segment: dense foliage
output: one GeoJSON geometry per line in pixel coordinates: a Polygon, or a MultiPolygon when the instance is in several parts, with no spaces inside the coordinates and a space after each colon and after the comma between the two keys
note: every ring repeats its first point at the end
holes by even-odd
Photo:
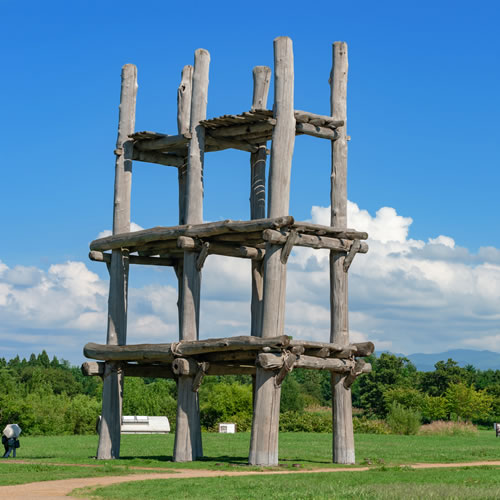
{"type": "MultiPolygon", "coordinates": [[[[480,371],[471,366],[460,368],[454,360],[438,361],[433,372],[419,372],[407,358],[386,354],[368,358],[374,368],[371,373],[358,378],[352,388],[353,405],[357,409],[354,424],[355,431],[378,433],[396,432],[413,433],[420,423],[435,421],[461,421],[487,425],[500,420],[500,370],[480,371]]],[[[27,360],[16,357],[8,361],[0,358],[0,426],[15,422],[19,423],[25,434],[85,434],[95,432],[96,420],[100,412],[102,383],[99,377],[84,377],[78,368],[56,358],[50,359],[44,350],[40,355],[33,355],[27,360]]],[[[329,432],[331,428],[331,415],[328,409],[331,405],[330,373],[298,369],[291,372],[282,384],[280,430],[287,431],[329,432]]],[[[202,427],[210,431],[215,430],[221,421],[237,422],[239,431],[249,430],[251,426],[252,398],[252,377],[232,376],[228,377],[206,377],[199,391],[202,427]]],[[[174,380],[127,378],[125,382],[123,412],[127,415],[167,415],[173,427],[175,426],[177,388],[174,380]]]]}

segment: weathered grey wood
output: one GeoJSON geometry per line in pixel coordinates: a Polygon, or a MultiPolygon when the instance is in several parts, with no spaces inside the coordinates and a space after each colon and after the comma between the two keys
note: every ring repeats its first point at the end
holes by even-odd
{"type": "Polygon", "coordinates": [[[191,97],[192,93],[192,84],[193,66],[187,64],[183,69],[181,75],[181,82],[177,91],[177,117],[178,133],[182,135],[190,132],[191,97]]]}
{"type": "Polygon", "coordinates": [[[355,364],[351,371],[345,378],[343,382],[345,389],[350,389],[356,378],[363,373],[367,373],[371,372],[372,367],[370,363],[368,363],[361,359],[357,359],[355,364]]]}
{"type": "MultiPolygon", "coordinates": [[[[189,134],[190,124],[193,66],[185,65],[182,71],[180,84],[177,93],[177,116],[178,134],[189,134]]],[[[183,158],[183,163],[178,169],[178,179],[179,215],[178,220],[180,225],[186,225],[186,196],[187,166],[188,160],[186,149],[186,154],[183,158]]],[[[175,268],[178,286],[178,299],[177,303],[178,311],[179,336],[182,330],[183,312],[183,283],[184,255],[181,259],[177,259],[177,264],[175,268]]]]}
{"type": "MultiPolygon", "coordinates": [[[[265,144],[261,144],[256,152],[251,154],[250,159],[250,215],[251,219],[260,219],[265,218],[266,214],[265,196],[266,188],[266,163],[267,157],[265,144]]],[[[261,337],[263,302],[263,267],[262,262],[252,262],[251,274],[252,278],[251,315],[251,335],[261,337]]],[[[256,66],[253,70],[253,89],[252,110],[257,109],[265,109],[267,106],[267,101],[270,83],[271,69],[265,66],[256,66]]]]}
{"type": "Polygon", "coordinates": [[[193,384],[193,376],[179,376],[177,385],[178,391],[176,422],[176,435],[174,445],[173,461],[178,462],[185,462],[195,460],[203,456],[201,437],[201,430],[199,416],[199,409],[198,394],[192,390],[193,384]]]}
{"type": "MultiPolygon", "coordinates": [[[[333,251],[347,253],[351,248],[353,244],[353,240],[347,240],[322,236],[317,236],[297,233],[293,241],[293,245],[319,249],[329,249],[333,251]]],[[[267,229],[269,230],[264,230],[262,235],[264,240],[274,245],[286,245],[290,233],[273,230],[267,229]]],[[[359,248],[358,253],[368,253],[368,246],[365,242],[361,242],[359,248]]]]}
{"type": "Polygon", "coordinates": [[[84,356],[91,359],[95,359],[107,361],[127,361],[166,362],[171,362],[174,358],[171,348],[171,344],[146,344],[124,345],[105,345],[93,343],[87,343],[84,348],[83,352],[84,356]]]}
{"type": "Polygon", "coordinates": [[[160,153],[152,151],[140,151],[136,149],[133,152],[133,160],[175,167],[179,168],[183,166],[184,162],[183,157],[178,155],[166,153],[160,153]]]}
{"type": "Polygon", "coordinates": [[[337,136],[336,131],[329,128],[319,126],[308,123],[299,123],[299,121],[296,125],[296,130],[298,134],[302,134],[330,140],[336,140],[337,136]]]}
{"type": "MultiPolygon", "coordinates": [[[[307,351],[327,349],[330,353],[329,356],[338,357],[350,357],[353,355],[363,357],[373,354],[374,350],[374,344],[370,342],[355,343],[343,346],[337,343],[328,343],[305,340],[290,340],[290,347],[303,346],[307,351]]],[[[318,354],[320,358],[325,356],[318,354]]]]}
{"type": "Polygon", "coordinates": [[[204,366],[199,366],[202,365],[192,358],[176,358],[172,363],[172,369],[175,375],[180,375],[193,376],[202,368],[206,371],[209,366],[209,362],[204,362],[204,366]]]}
{"type": "Polygon", "coordinates": [[[286,239],[284,245],[282,249],[280,260],[281,260],[282,264],[286,264],[288,260],[290,254],[298,238],[298,233],[294,230],[292,230],[287,234],[286,239]]]}
{"type": "MultiPolygon", "coordinates": [[[[128,137],[134,130],[137,87],[137,68],[131,64],[127,64],[122,69],[118,132],[116,147],[113,223],[113,234],[130,231],[130,204],[133,146],[128,137]]],[[[97,454],[97,459],[108,459],[119,458],[120,452],[120,435],[123,389],[123,374],[111,363],[106,368],[103,386],[101,421],[97,454]]],[[[110,266],[110,284],[108,302],[108,317],[107,344],[126,344],[128,277],[129,260],[127,251],[113,250],[110,266]]]]}
{"type": "MultiPolygon", "coordinates": [[[[203,175],[205,144],[205,127],[199,123],[206,118],[209,76],[210,55],[205,49],[197,49],[195,53],[195,60],[192,81],[192,88],[190,122],[190,129],[191,139],[189,143],[186,186],[186,224],[201,224],[203,220],[203,175]]],[[[198,394],[188,388],[188,378],[192,387],[192,377],[180,376],[178,386],[178,419],[176,429],[174,453],[174,461],[190,461],[203,456],[199,415],[198,394]]],[[[179,336],[179,340],[197,340],[199,336],[199,326],[201,273],[197,267],[197,254],[190,252],[184,252],[184,261],[182,295],[182,329],[179,336]]]]}
{"type": "MultiPolygon", "coordinates": [[[[254,259],[259,261],[263,260],[265,254],[265,250],[252,247],[231,245],[212,242],[204,242],[208,244],[207,249],[207,255],[213,254],[229,256],[233,257],[254,259]]],[[[190,237],[180,236],[177,240],[178,247],[186,250],[201,251],[204,245],[200,241],[190,237]]]]}
{"type": "Polygon", "coordinates": [[[287,375],[293,370],[296,360],[298,356],[291,352],[288,351],[284,353],[284,357],[283,364],[280,370],[275,379],[275,385],[280,386],[284,380],[287,375]]]}
{"type": "Polygon", "coordinates": [[[210,146],[215,146],[217,149],[219,151],[227,149],[235,149],[249,152],[253,153],[258,151],[259,147],[256,145],[249,143],[245,141],[240,141],[218,137],[214,137],[208,130],[206,133],[206,144],[210,146]]]}
{"type": "MultiPolygon", "coordinates": [[[[336,227],[347,227],[347,136],[346,132],[347,110],[347,73],[348,69],[347,52],[347,45],[342,42],[335,42],[333,46],[333,62],[331,80],[331,114],[335,119],[344,121],[344,125],[337,128],[338,137],[332,144],[331,203],[331,226],[336,227]]],[[[354,438],[353,433],[351,391],[344,386],[344,376],[332,373],[333,449],[333,462],[348,464],[355,462],[354,438]]],[[[348,285],[347,274],[344,268],[344,254],[330,252],[330,290],[331,312],[331,342],[343,345],[349,344],[348,306],[348,285]]]]}
{"type": "Polygon", "coordinates": [[[190,138],[190,133],[183,133],[185,134],[171,135],[164,135],[155,139],[135,139],[134,145],[137,150],[144,151],[170,151],[177,150],[181,151],[186,148],[190,138]]]}
{"type": "Polygon", "coordinates": [[[210,244],[209,242],[204,242],[201,247],[201,251],[198,255],[196,263],[196,270],[201,271],[205,262],[206,258],[208,257],[210,244]]]}
{"type": "MultiPolygon", "coordinates": [[[[148,365],[124,363],[122,362],[120,365],[124,375],[127,377],[156,378],[162,378],[173,379],[175,376],[170,365],[148,365]]],[[[83,375],[88,376],[104,376],[106,363],[102,362],[84,362],[81,367],[83,375]]]]}
{"type": "MultiPolygon", "coordinates": [[[[274,116],[276,124],[273,130],[271,153],[269,183],[268,217],[284,216],[289,213],[290,176],[295,136],[295,125],[293,96],[294,82],[292,41],[286,37],[279,37],[274,40],[274,116]]],[[[249,461],[253,465],[278,465],[278,434],[280,395],[280,386],[275,384],[275,376],[258,367],[256,379],[254,413],[253,417],[249,461]]],[[[262,338],[283,334],[284,329],[285,298],[286,284],[286,266],[280,260],[281,250],[279,246],[269,244],[266,248],[266,254],[264,260],[264,273],[262,327],[262,338]]]]}
{"type": "Polygon", "coordinates": [[[295,222],[292,226],[298,233],[312,233],[318,236],[327,236],[345,239],[355,239],[366,240],[369,235],[365,232],[357,231],[353,229],[333,227],[310,223],[311,222],[295,222]]]}
{"type": "Polygon", "coordinates": [[[347,272],[356,254],[356,253],[360,252],[361,248],[361,243],[359,240],[355,240],[352,245],[347,256],[346,256],[344,260],[343,267],[344,271],[347,272]]]}
{"type": "Polygon", "coordinates": [[[265,347],[276,348],[284,348],[289,345],[290,340],[286,335],[264,338],[249,336],[238,336],[216,339],[208,339],[192,342],[188,341],[184,341],[175,346],[175,354],[181,356],[189,356],[203,354],[211,352],[251,350],[261,349],[265,347]]]}
{"type": "Polygon", "coordinates": [[[166,241],[178,238],[179,236],[206,237],[238,232],[247,233],[254,233],[261,230],[270,229],[278,229],[282,227],[291,225],[295,222],[292,216],[284,216],[271,218],[246,221],[234,221],[228,220],[202,224],[203,223],[187,223],[189,225],[168,227],[157,227],[149,229],[110,236],[94,240],[90,245],[90,250],[104,251],[122,248],[130,248],[148,244],[152,242],[166,241]]]}
{"type": "Polygon", "coordinates": [[[330,116],[322,115],[317,114],[306,111],[299,110],[295,110],[294,115],[297,121],[301,123],[310,123],[314,125],[322,126],[331,128],[335,128],[343,126],[346,122],[343,120],[338,120],[330,116]]]}
{"type": "MultiPolygon", "coordinates": [[[[155,257],[149,257],[137,256],[131,255],[133,256],[129,256],[129,264],[149,265],[168,266],[173,266],[177,264],[175,259],[155,257]]],[[[112,254],[95,251],[91,251],[89,254],[89,259],[96,262],[102,262],[111,263],[112,254]]]]}
{"type": "Polygon", "coordinates": [[[251,443],[249,459],[249,463],[253,465],[276,465],[278,462],[278,437],[280,406],[280,387],[275,385],[276,376],[275,372],[258,368],[257,367],[254,388],[255,386],[253,420],[251,435],[251,443]]]}
{"type": "Polygon", "coordinates": [[[254,364],[258,352],[258,350],[244,350],[240,351],[229,351],[209,353],[203,355],[203,359],[211,363],[218,363],[227,362],[231,363],[235,361],[246,362],[254,364]]]}
{"type": "MultiPolygon", "coordinates": [[[[327,370],[338,373],[350,373],[356,363],[351,359],[321,358],[305,355],[292,355],[297,357],[295,358],[293,366],[297,368],[303,368],[317,370],[327,370]]],[[[269,370],[277,370],[281,369],[288,358],[288,353],[260,353],[257,358],[257,364],[264,369],[269,370]]]]}
{"type": "Polygon", "coordinates": [[[241,136],[242,139],[248,136],[257,135],[255,134],[267,135],[272,133],[272,129],[275,121],[272,117],[266,121],[241,125],[236,125],[218,128],[210,131],[210,135],[215,138],[228,138],[241,136]]]}
{"type": "Polygon", "coordinates": [[[266,109],[271,76],[271,69],[266,66],[256,66],[253,70],[253,92],[252,105],[251,110],[266,109]]]}

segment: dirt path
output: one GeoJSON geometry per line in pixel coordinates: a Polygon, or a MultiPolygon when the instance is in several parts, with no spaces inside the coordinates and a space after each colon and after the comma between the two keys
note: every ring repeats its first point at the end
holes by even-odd
{"type": "MultiPolygon", "coordinates": [[[[106,486],[123,482],[156,479],[174,479],[231,476],[240,476],[307,473],[322,472],[327,473],[368,471],[374,467],[359,467],[325,469],[269,471],[219,471],[188,469],[169,469],[169,472],[128,475],[129,476],[115,476],[84,478],[76,478],[61,480],[37,482],[19,485],[0,487],[0,498],[23,500],[42,499],[76,499],[67,495],[76,488],[106,486]]],[[[416,469],[472,467],[486,465],[500,466],[500,461],[484,461],[480,462],[446,463],[420,463],[407,466],[416,469]]],[[[69,465],[79,465],[77,464],[65,464],[69,465]]]]}

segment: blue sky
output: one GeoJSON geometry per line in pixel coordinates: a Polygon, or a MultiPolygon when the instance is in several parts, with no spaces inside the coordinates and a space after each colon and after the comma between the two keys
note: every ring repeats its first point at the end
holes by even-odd
{"type": "MultiPolygon", "coordinates": [[[[2,78],[0,82],[2,174],[0,197],[2,232],[0,251],[0,349],[6,357],[47,349],[49,353],[80,363],[82,345],[89,340],[105,342],[106,268],[87,260],[88,242],[111,226],[114,162],[121,65],[132,62],[138,66],[137,130],[176,132],[176,93],[182,67],[192,63],[194,50],[203,46],[211,52],[208,116],[240,112],[250,108],[253,66],[273,63],[272,41],[276,36],[289,35],[295,45],[295,108],[326,114],[329,110],[329,79],[332,41],[343,40],[349,44],[348,129],[350,136],[348,186],[351,220],[371,231],[373,251],[353,265],[351,284],[351,327],[354,337],[375,340],[379,346],[401,352],[429,352],[471,346],[494,349],[500,339],[500,239],[498,222],[500,78],[498,27],[500,8],[497,2],[313,2],[308,9],[303,2],[191,2],[189,8],[173,2],[87,1],[18,2],[1,0],[2,78]]],[[[247,334],[248,271],[244,264],[212,259],[205,272],[203,292],[207,310],[202,335],[247,334]],[[232,287],[220,286],[221,267],[232,287]]],[[[131,278],[131,341],[175,339],[174,274],[166,270],[134,269],[131,278]]],[[[327,340],[324,255],[298,251],[290,262],[288,332],[327,340]]],[[[292,174],[291,213],[298,219],[323,220],[329,201],[329,144],[301,136],[297,139],[292,174]]],[[[248,218],[248,155],[239,151],[207,155],[205,174],[205,220],[248,218]]],[[[142,227],[177,223],[176,173],[173,168],[136,163],[134,167],[132,220],[142,227]]]]}

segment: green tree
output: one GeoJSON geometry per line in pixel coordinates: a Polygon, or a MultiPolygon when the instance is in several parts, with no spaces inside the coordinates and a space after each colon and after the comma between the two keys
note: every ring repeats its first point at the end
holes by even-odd
{"type": "Polygon", "coordinates": [[[456,415],[459,418],[469,421],[483,419],[487,418],[491,411],[493,397],[484,390],[476,391],[472,385],[468,386],[460,382],[458,383],[449,385],[446,391],[445,396],[448,413],[456,415]]]}

